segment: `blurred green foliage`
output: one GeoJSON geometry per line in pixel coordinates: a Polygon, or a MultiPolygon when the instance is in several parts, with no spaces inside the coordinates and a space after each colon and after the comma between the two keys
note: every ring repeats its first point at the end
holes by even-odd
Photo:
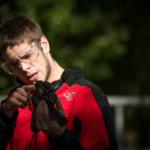
{"type": "MultiPolygon", "coordinates": [[[[141,22],[143,16],[141,13],[145,10],[146,4],[139,11],[140,3],[136,3],[136,5],[132,2],[128,1],[124,2],[107,0],[108,1],[86,0],[62,0],[64,1],[56,0],[23,0],[25,1],[17,0],[8,1],[8,0],[4,2],[0,2],[0,22],[2,23],[8,13],[14,11],[20,14],[29,16],[38,22],[43,30],[44,35],[46,36],[50,43],[51,49],[51,53],[55,60],[64,68],[70,68],[76,65],[80,66],[83,70],[86,76],[102,88],[106,94],[148,94],[150,89],[147,85],[148,78],[144,78],[147,76],[147,69],[144,65],[149,63],[149,47],[142,47],[145,41],[144,39],[149,38],[148,32],[150,28],[146,25],[150,22],[141,22]],[[142,38],[136,30],[137,26],[142,28],[140,32],[146,37],[142,38]],[[137,13],[140,13],[141,20],[137,20],[137,13]],[[135,24],[139,21],[140,25],[135,24]],[[144,49],[145,54],[141,53],[144,49]],[[146,88],[142,88],[146,85],[146,88]],[[144,42],[142,43],[141,38],[144,42]]],[[[0,68],[0,94],[6,94],[9,90],[17,85],[14,80],[15,76],[6,75],[0,68]]],[[[146,21],[146,17],[143,19],[146,21]]]]}

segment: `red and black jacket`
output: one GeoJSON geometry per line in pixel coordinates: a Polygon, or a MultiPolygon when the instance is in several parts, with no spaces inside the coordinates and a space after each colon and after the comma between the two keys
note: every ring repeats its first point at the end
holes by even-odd
{"type": "Polygon", "coordinates": [[[53,83],[52,86],[56,93],[59,97],[65,112],[65,116],[68,120],[65,132],[63,136],[59,141],[55,142],[48,136],[42,132],[37,133],[33,133],[30,129],[31,117],[33,108],[32,105],[25,107],[25,109],[18,108],[14,114],[12,118],[7,118],[4,113],[0,110],[0,147],[7,150],[41,150],[77,150],[118,150],[117,142],[116,137],[113,120],[109,104],[107,99],[105,95],[99,87],[86,78],[81,69],[77,66],[71,69],[66,69],[62,75],[61,81],[63,81],[60,86],[57,84],[61,82],[53,83]]]}

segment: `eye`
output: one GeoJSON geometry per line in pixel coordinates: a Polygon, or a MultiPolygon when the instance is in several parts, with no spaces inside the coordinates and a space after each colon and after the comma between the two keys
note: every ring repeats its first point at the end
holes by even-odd
{"type": "Polygon", "coordinates": [[[20,57],[22,59],[28,59],[33,56],[33,51],[31,51],[27,53],[20,57]]]}
{"type": "Polygon", "coordinates": [[[21,59],[26,59],[30,58],[32,54],[28,54],[24,55],[21,59]]]}

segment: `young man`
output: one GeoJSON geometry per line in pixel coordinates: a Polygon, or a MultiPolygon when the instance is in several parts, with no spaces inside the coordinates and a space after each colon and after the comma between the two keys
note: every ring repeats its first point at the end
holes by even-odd
{"type": "Polygon", "coordinates": [[[118,150],[114,126],[109,104],[106,97],[100,88],[86,78],[81,69],[76,66],[71,69],[64,69],[58,65],[56,61],[52,57],[50,53],[50,46],[39,25],[34,21],[28,17],[24,16],[10,17],[7,21],[0,26],[0,58],[2,62],[1,66],[7,73],[11,74],[15,73],[18,78],[17,80],[21,85],[10,91],[6,100],[2,101],[0,113],[0,148],[8,150],[53,150],[107,150],[105,149],[114,150],[118,150]],[[41,131],[37,133],[30,130],[32,110],[33,112],[33,106],[31,103],[31,92],[36,90],[34,85],[37,80],[46,81],[50,83],[51,87],[57,95],[56,108],[60,112],[67,118],[68,122],[64,127],[60,126],[53,120],[49,114],[48,106],[44,100],[41,100],[38,105],[36,112],[36,127],[41,131]]]}

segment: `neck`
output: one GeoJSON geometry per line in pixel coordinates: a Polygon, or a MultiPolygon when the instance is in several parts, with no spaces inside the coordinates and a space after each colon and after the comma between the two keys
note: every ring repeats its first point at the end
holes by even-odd
{"type": "Polygon", "coordinates": [[[47,81],[51,83],[54,81],[56,81],[60,79],[62,74],[64,70],[63,68],[59,66],[57,62],[53,59],[51,59],[51,64],[50,62],[51,66],[51,72],[49,77],[47,81]]]}

